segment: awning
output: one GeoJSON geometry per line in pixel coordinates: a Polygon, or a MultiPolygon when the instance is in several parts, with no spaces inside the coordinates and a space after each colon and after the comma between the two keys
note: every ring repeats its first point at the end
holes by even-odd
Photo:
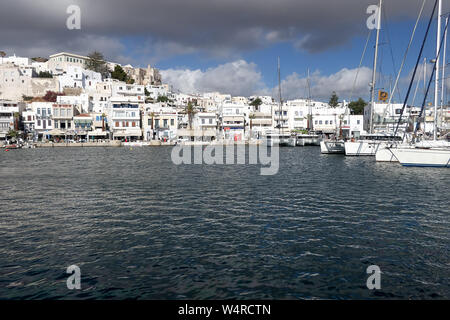
{"type": "Polygon", "coordinates": [[[107,132],[105,131],[99,130],[95,130],[90,132],[87,134],[90,136],[107,136],[107,132]]]}
{"type": "Polygon", "coordinates": [[[58,129],[54,129],[48,132],[44,133],[45,135],[58,136],[65,135],[65,132],[62,131],[58,129]]]}
{"type": "Polygon", "coordinates": [[[216,134],[215,130],[196,130],[182,129],[178,129],[177,132],[177,136],[186,137],[199,137],[208,136],[206,137],[216,136],[216,134]]]}
{"type": "Polygon", "coordinates": [[[115,132],[113,133],[114,137],[140,137],[142,136],[142,132],[133,131],[130,131],[126,132],[115,132]]]}

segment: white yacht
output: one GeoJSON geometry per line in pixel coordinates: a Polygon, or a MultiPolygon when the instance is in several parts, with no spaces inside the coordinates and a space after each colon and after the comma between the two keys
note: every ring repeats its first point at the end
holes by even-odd
{"type": "Polygon", "coordinates": [[[323,154],[345,154],[345,142],[342,140],[324,140],[320,142],[321,152],[323,154]]]}
{"type": "Polygon", "coordinates": [[[443,167],[450,168],[450,147],[435,148],[403,147],[399,147],[395,148],[390,149],[392,153],[399,162],[404,166],[429,167],[443,167]]]}
{"type": "Polygon", "coordinates": [[[361,135],[359,139],[345,142],[345,154],[348,156],[375,156],[378,150],[386,147],[394,142],[398,142],[402,141],[402,136],[393,136],[392,134],[384,133],[379,134],[371,134],[361,135]]]}

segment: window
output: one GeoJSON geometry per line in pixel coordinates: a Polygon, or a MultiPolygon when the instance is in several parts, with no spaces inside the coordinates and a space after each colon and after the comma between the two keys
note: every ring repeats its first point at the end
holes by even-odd
{"type": "Polygon", "coordinates": [[[211,117],[209,120],[209,124],[212,124],[213,123],[213,119],[211,117]]]}
{"type": "Polygon", "coordinates": [[[155,119],[155,128],[159,128],[159,119],[155,119]]]}
{"type": "Polygon", "coordinates": [[[51,109],[49,108],[47,109],[48,115],[51,115],[51,109]]]}
{"type": "Polygon", "coordinates": [[[328,120],[327,121],[326,119],[325,124],[328,125],[328,120]]]}
{"type": "Polygon", "coordinates": [[[135,127],[136,125],[136,123],[134,122],[132,122],[132,127],[135,127]]]}
{"type": "Polygon", "coordinates": [[[115,127],[120,127],[120,125],[118,121],[115,122],[115,127]]]}
{"type": "Polygon", "coordinates": [[[324,122],[321,120],[319,120],[319,124],[322,124],[324,122]]]}
{"type": "Polygon", "coordinates": [[[48,125],[51,126],[51,120],[49,118],[48,123],[48,125]]]}
{"type": "Polygon", "coordinates": [[[205,119],[202,119],[202,124],[205,124],[205,119]]]}
{"type": "Polygon", "coordinates": [[[41,113],[41,109],[39,108],[37,108],[37,114],[40,115],[41,113]]]}
{"type": "Polygon", "coordinates": [[[360,124],[360,120],[357,120],[357,124],[359,125],[360,124]]]}
{"type": "Polygon", "coordinates": [[[41,120],[38,120],[37,123],[38,126],[41,126],[41,120]]]}
{"type": "Polygon", "coordinates": [[[169,120],[165,119],[163,121],[163,127],[166,128],[168,127],[168,121],[169,120]]]}
{"type": "Polygon", "coordinates": [[[171,119],[171,126],[174,126],[174,119],[171,119]]]}

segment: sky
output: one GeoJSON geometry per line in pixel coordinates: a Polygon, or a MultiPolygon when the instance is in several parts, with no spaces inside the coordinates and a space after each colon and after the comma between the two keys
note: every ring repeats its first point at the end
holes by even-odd
{"type": "MultiPolygon", "coordinates": [[[[369,98],[369,85],[371,81],[375,39],[375,31],[371,33],[361,68],[357,69],[369,34],[366,22],[371,14],[366,13],[369,5],[377,4],[378,0],[148,0],[1,0],[0,21],[0,49],[9,55],[43,57],[62,51],[86,55],[94,50],[102,52],[107,60],[143,68],[149,64],[160,69],[165,82],[181,92],[190,93],[217,91],[234,95],[270,95],[276,97],[277,77],[277,59],[280,58],[281,82],[283,99],[303,98],[308,95],[307,77],[308,71],[312,98],[327,101],[334,90],[341,99],[369,98]],[[66,10],[72,4],[80,7],[80,29],[69,30],[65,24],[70,15],[66,10]]],[[[424,0],[384,0],[380,38],[380,49],[377,88],[388,90],[393,85],[421,7],[424,0]]],[[[426,0],[425,8],[412,46],[399,82],[399,91],[394,94],[394,101],[403,101],[435,0],[426,0]]],[[[423,57],[431,59],[435,56],[436,38],[436,19],[434,19],[423,57]]],[[[443,13],[450,11],[450,1],[443,0],[443,13]]],[[[423,83],[418,86],[417,101],[423,93],[423,83]]]]}

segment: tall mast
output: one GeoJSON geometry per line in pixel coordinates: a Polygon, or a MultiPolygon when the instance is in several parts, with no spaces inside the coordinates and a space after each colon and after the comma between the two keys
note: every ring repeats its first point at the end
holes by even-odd
{"type": "Polygon", "coordinates": [[[379,37],[380,37],[382,4],[383,0],[380,0],[379,3],[378,15],[377,30],[376,40],[375,51],[374,60],[373,73],[371,87],[371,103],[370,124],[370,133],[374,133],[374,125],[373,120],[374,116],[375,98],[376,77],[377,63],[378,57],[379,37]]]}
{"type": "Polygon", "coordinates": [[[434,116],[434,121],[433,140],[437,140],[437,113],[439,101],[439,90],[440,62],[440,54],[441,32],[441,26],[442,4],[442,0],[439,0],[438,11],[437,33],[436,56],[436,67],[437,65],[436,72],[435,83],[434,116]]]}
{"type": "Polygon", "coordinates": [[[281,87],[281,83],[280,66],[280,59],[278,56],[278,80],[279,98],[279,134],[282,127],[281,120],[282,108],[282,104],[281,87]]]}
{"type": "MultiPolygon", "coordinates": [[[[446,80],[445,76],[446,60],[447,41],[448,27],[445,30],[444,48],[442,68],[442,76],[441,99],[440,104],[441,102],[441,117],[440,121],[442,126],[444,119],[444,111],[443,113],[444,105],[444,94],[446,87],[445,88],[446,80]]],[[[447,14],[446,22],[446,26],[448,26],[449,19],[449,17],[447,14]]]]}
{"type": "Polygon", "coordinates": [[[308,94],[307,105],[308,103],[308,133],[313,130],[312,125],[312,114],[311,99],[311,95],[310,76],[310,71],[308,67],[307,76],[308,94]]]}

